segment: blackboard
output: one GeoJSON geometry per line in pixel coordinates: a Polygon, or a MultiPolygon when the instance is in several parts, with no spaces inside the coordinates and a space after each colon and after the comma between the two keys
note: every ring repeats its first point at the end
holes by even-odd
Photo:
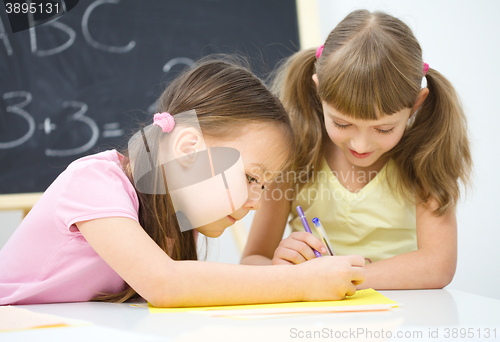
{"type": "Polygon", "coordinates": [[[246,1],[222,0],[80,0],[76,7],[56,20],[31,29],[15,33],[9,32],[8,19],[0,2],[0,194],[43,192],[70,162],[83,156],[117,146],[124,146],[136,123],[151,117],[155,102],[168,82],[187,65],[203,56],[214,53],[239,53],[249,56],[257,75],[262,76],[273,68],[277,62],[299,49],[299,38],[295,0],[250,0],[246,1]]]}

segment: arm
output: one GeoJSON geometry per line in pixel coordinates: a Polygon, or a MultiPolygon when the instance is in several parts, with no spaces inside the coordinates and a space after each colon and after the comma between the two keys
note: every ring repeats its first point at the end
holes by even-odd
{"type": "Polygon", "coordinates": [[[271,267],[235,265],[197,261],[174,261],[153,241],[136,221],[127,218],[111,217],[81,222],[76,224],[87,241],[94,249],[136,292],[155,306],[172,307],[262,303],[309,300],[329,300],[340,299],[355,292],[355,284],[362,282],[366,274],[365,270],[358,266],[364,263],[361,257],[352,256],[341,259],[329,258],[320,258],[302,266],[292,268],[284,266],[271,267]]]}
{"type": "Polygon", "coordinates": [[[416,211],[417,231],[417,250],[364,266],[368,273],[366,281],[357,288],[394,289],[419,289],[442,288],[451,282],[455,273],[457,257],[457,225],[455,211],[452,207],[441,217],[437,217],[431,212],[438,204],[433,200],[429,200],[427,208],[422,205],[417,205],[416,211]]]}
{"type": "MultiPolygon", "coordinates": [[[[316,259],[312,247],[324,254],[326,250],[321,241],[313,235],[306,232],[294,232],[288,237],[282,240],[283,235],[291,208],[291,201],[284,196],[277,200],[272,199],[273,190],[277,189],[277,184],[273,182],[261,202],[261,204],[255,215],[246,245],[240,263],[250,265],[284,265],[299,264],[307,260],[316,259]]],[[[287,187],[279,188],[281,194],[286,193],[287,187]]]]}
{"type": "Polygon", "coordinates": [[[284,195],[278,200],[272,200],[273,191],[280,191],[280,194],[283,194],[287,187],[278,188],[277,183],[274,182],[269,185],[269,190],[263,193],[263,197],[253,220],[248,238],[240,263],[250,265],[271,265],[274,253],[279,244],[282,239],[290,211],[291,203],[284,195]]]}
{"type": "MultiPolygon", "coordinates": [[[[275,200],[271,196],[277,187],[277,183],[273,183],[262,200],[260,208],[256,211],[248,239],[240,263],[248,265],[288,265],[299,264],[305,261],[317,258],[315,257],[312,247],[323,254],[327,252],[321,241],[313,235],[306,232],[294,232],[285,239],[282,239],[292,202],[287,200],[285,196],[281,196],[281,199],[275,200]]],[[[288,188],[284,187],[279,189],[283,194],[288,188]]]]}

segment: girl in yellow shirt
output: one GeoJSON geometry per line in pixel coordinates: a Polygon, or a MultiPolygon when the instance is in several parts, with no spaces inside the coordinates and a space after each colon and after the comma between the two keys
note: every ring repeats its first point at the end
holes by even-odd
{"type": "Polygon", "coordinates": [[[319,217],[337,254],[362,254],[367,260],[367,280],[357,288],[395,289],[442,288],[452,281],[455,272],[457,255],[457,227],[455,209],[459,196],[459,180],[467,186],[472,165],[464,113],[452,85],[439,73],[423,61],[421,47],[406,24],[385,13],[360,10],[350,14],[333,30],[321,48],[301,51],[290,57],[277,72],[274,87],[290,116],[295,133],[297,150],[294,164],[290,172],[278,178],[266,193],[256,214],[242,260],[243,264],[298,264],[315,258],[312,248],[326,254],[322,241],[303,230],[294,208],[300,204],[308,218],[319,217]],[[280,242],[290,213],[293,233],[280,242]],[[427,86],[421,86],[424,77],[427,86]]]}

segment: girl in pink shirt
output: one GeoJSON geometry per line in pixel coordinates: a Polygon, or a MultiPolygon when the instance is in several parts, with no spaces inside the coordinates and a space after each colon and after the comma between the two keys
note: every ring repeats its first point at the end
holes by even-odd
{"type": "MultiPolygon", "coordinates": [[[[196,205],[194,198],[189,204],[200,206],[200,219],[211,223],[199,225],[193,230],[185,230],[185,223],[178,221],[173,203],[182,179],[172,182],[167,180],[168,190],[163,194],[141,189],[134,173],[138,166],[148,166],[147,157],[143,162],[133,161],[131,149],[121,154],[114,150],[103,152],[82,158],[72,163],[45,192],[0,253],[0,305],[66,302],[97,300],[120,302],[140,295],[154,305],[167,307],[243,304],[274,302],[340,299],[355,292],[355,286],[365,279],[364,260],[361,256],[323,257],[296,267],[280,266],[249,266],[197,261],[196,236],[198,232],[209,237],[219,237],[227,227],[259,207],[261,193],[273,180],[278,171],[284,170],[293,156],[294,138],[288,116],[279,101],[256,76],[243,67],[223,59],[204,59],[173,81],[160,97],[157,111],[165,113],[151,127],[141,130],[139,143],[146,147],[144,154],[161,165],[168,165],[165,154],[154,144],[170,139],[171,153],[181,160],[181,168],[195,160],[201,150],[223,147],[239,151],[242,163],[238,175],[249,194],[230,214],[212,221],[207,218],[222,206],[220,199],[208,189],[203,192],[205,200],[196,205]],[[178,126],[175,137],[171,132],[176,122],[176,114],[195,110],[203,138],[192,129],[178,126]],[[201,206],[208,202],[215,208],[211,213],[204,213],[201,206]]],[[[166,171],[158,168],[153,182],[161,182],[165,179],[166,171]]],[[[224,180],[228,194],[233,185],[230,178],[224,180]]]]}

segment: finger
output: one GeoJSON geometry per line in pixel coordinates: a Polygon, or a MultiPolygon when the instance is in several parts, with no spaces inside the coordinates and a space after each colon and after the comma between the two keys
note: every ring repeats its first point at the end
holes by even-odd
{"type": "Polygon", "coordinates": [[[322,254],[328,253],[327,252],[326,248],[322,241],[315,236],[311,234],[307,234],[306,240],[305,241],[309,246],[322,254]]]}
{"type": "Polygon", "coordinates": [[[346,295],[346,296],[350,296],[354,295],[356,291],[356,286],[351,283],[347,286],[346,295]]]}
{"type": "Polygon", "coordinates": [[[327,251],[322,241],[312,234],[307,232],[294,232],[298,234],[292,234],[290,235],[293,239],[305,242],[306,243],[312,248],[318,251],[322,254],[325,254],[327,251]]]}
{"type": "Polygon", "coordinates": [[[313,259],[316,257],[313,250],[312,249],[307,243],[300,240],[290,239],[284,239],[280,244],[280,246],[286,248],[294,250],[301,254],[302,256],[305,260],[304,261],[313,259]]]}
{"type": "Polygon", "coordinates": [[[307,261],[301,253],[294,249],[287,248],[283,247],[279,247],[276,251],[275,257],[288,261],[294,264],[299,264],[304,262],[307,261]]]}
{"type": "Polygon", "coordinates": [[[295,265],[292,262],[279,258],[276,257],[272,259],[272,265],[295,265]]]}
{"type": "Polygon", "coordinates": [[[345,256],[345,257],[352,266],[363,267],[365,264],[365,260],[362,256],[358,255],[347,255],[349,256],[345,256]]]}
{"type": "Polygon", "coordinates": [[[358,285],[364,282],[366,278],[367,274],[367,273],[366,269],[359,267],[352,267],[351,276],[351,281],[354,285],[358,285]]]}
{"type": "Polygon", "coordinates": [[[288,251],[293,259],[294,260],[290,260],[295,264],[299,264],[307,261],[310,260],[316,259],[316,257],[313,251],[309,246],[304,243],[301,243],[300,245],[293,249],[288,249],[288,251]]]}

